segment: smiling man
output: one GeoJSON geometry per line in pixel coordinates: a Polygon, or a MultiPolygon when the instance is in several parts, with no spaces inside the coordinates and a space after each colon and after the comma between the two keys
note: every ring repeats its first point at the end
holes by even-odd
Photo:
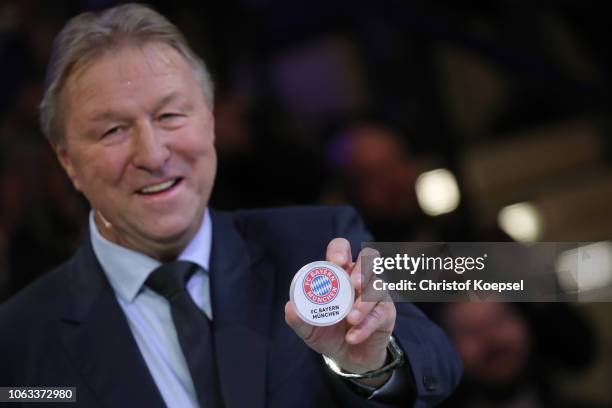
{"type": "Polygon", "coordinates": [[[95,14],[85,13],[70,20],[56,39],[41,109],[41,126],[73,184],[91,203],[89,234],[75,256],[0,307],[0,324],[7,329],[0,339],[0,386],[21,387],[76,386],[76,402],[82,406],[258,407],[379,406],[433,405],[448,395],[458,382],[461,365],[443,333],[412,305],[362,301],[360,261],[353,262],[359,243],[370,239],[355,212],[348,208],[298,208],[257,210],[228,213],[212,211],[207,207],[217,169],[212,108],[212,84],[203,62],[191,51],[174,25],[146,6],[127,4],[95,14]],[[287,299],[292,276],[303,264],[323,258],[346,269],[357,296],[348,318],[331,327],[314,327],[301,320],[287,299]]]}
{"type": "Polygon", "coordinates": [[[160,260],[174,259],[195,235],[202,221],[215,176],[214,123],[209,102],[205,101],[202,90],[187,61],[169,45],[157,42],[141,44],[125,43],[77,66],[66,81],[61,97],[65,105],[64,140],[57,143],[55,149],[62,164],[76,187],[87,197],[93,208],[96,222],[102,235],[110,241],[160,260]]]}

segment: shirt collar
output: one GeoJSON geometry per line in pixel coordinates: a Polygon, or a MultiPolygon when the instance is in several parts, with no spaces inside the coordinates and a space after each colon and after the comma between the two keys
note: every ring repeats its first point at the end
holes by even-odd
{"type": "MultiPolygon", "coordinates": [[[[133,301],[147,278],[152,271],[162,264],[157,260],[139,252],[123,247],[112,242],[103,237],[98,230],[94,220],[93,210],[89,216],[90,236],[94,252],[115,292],[125,300],[129,302],[133,301]]],[[[194,237],[178,257],[178,259],[194,262],[204,270],[208,272],[212,242],[212,221],[207,207],[202,224],[194,237]]]]}

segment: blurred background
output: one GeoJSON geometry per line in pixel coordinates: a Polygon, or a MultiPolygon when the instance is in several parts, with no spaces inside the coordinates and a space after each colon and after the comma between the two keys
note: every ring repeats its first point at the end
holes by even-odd
{"type": "MultiPolygon", "coordinates": [[[[148,2],[181,28],[194,48],[206,61],[216,83],[215,109],[219,172],[211,205],[219,210],[268,206],[350,203],[358,208],[377,241],[607,241],[612,233],[611,98],[612,49],[609,45],[609,18],[602,3],[585,1],[444,1],[338,0],[282,1],[278,0],[160,1],[148,2]]],[[[85,200],[74,192],[38,128],[37,110],[52,40],[68,17],[121,3],[108,0],[0,0],[0,290],[1,301],[70,256],[84,235],[88,209],[85,200]]],[[[491,407],[612,406],[612,324],[609,303],[571,305],[451,304],[423,308],[449,332],[467,366],[464,384],[448,406],[491,407]]],[[[612,264],[604,273],[612,274],[612,264]]]]}

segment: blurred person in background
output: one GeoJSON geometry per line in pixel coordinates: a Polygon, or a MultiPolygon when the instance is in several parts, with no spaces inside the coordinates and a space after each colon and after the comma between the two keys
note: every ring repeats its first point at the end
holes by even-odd
{"type": "Polygon", "coordinates": [[[578,408],[597,407],[591,403],[567,399],[558,389],[555,381],[558,370],[577,371],[589,366],[595,356],[595,342],[592,329],[580,315],[567,304],[557,303],[527,304],[466,302],[428,305],[428,309],[450,336],[464,364],[465,375],[459,388],[449,400],[443,403],[443,407],[490,408],[540,408],[555,407],[578,408]]]}
{"type": "Polygon", "coordinates": [[[389,126],[373,121],[355,121],[336,135],[328,145],[328,160],[339,175],[339,186],[332,186],[338,189],[342,197],[358,209],[375,238],[387,241],[433,241],[436,235],[427,218],[418,206],[415,189],[415,184],[418,174],[416,162],[401,136],[389,126]]]}
{"type": "Polygon", "coordinates": [[[219,159],[217,180],[211,202],[216,208],[233,209],[291,205],[314,202],[318,197],[322,181],[326,175],[322,160],[313,149],[297,142],[300,131],[290,116],[280,107],[262,97],[255,99],[236,92],[225,92],[215,98],[215,145],[219,159]]]}

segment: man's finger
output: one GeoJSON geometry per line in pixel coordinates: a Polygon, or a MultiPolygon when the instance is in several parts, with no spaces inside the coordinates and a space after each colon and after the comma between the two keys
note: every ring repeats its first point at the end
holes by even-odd
{"type": "Polygon", "coordinates": [[[387,292],[373,292],[368,294],[370,295],[365,297],[363,292],[355,301],[347,317],[348,323],[354,326],[360,324],[364,317],[371,313],[374,308],[375,307],[382,302],[392,302],[387,292]]]}
{"type": "Polygon", "coordinates": [[[381,330],[385,332],[391,333],[393,329],[395,318],[395,309],[392,303],[379,302],[372,309],[362,320],[358,325],[351,328],[347,333],[345,338],[347,342],[354,345],[359,344],[366,340],[375,332],[381,330]]]}
{"type": "Polygon", "coordinates": [[[285,304],[285,319],[287,324],[295,331],[297,335],[305,341],[309,339],[315,327],[303,321],[297,314],[294,308],[292,303],[290,301],[285,304]]]}
{"type": "Polygon", "coordinates": [[[371,259],[380,255],[378,251],[372,248],[366,247],[361,250],[358,256],[357,261],[354,266],[350,274],[351,283],[356,290],[359,295],[361,293],[363,288],[370,286],[370,282],[373,278],[373,274],[370,267],[368,271],[368,269],[362,268],[365,261],[364,259],[371,259]]]}
{"type": "Polygon", "coordinates": [[[347,271],[350,267],[352,262],[352,258],[351,247],[349,241],[344,238],[333,238],[328,245],[326,253],[326,260],[335,264],[341,267],[347,271]]]}

